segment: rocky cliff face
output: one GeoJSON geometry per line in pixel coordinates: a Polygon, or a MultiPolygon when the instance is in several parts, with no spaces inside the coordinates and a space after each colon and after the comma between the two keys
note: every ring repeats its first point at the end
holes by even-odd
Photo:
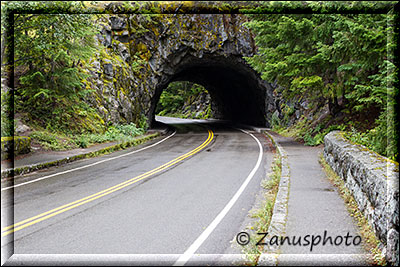
{"type": "Polygon", "coordinates": [[[185,80],[201,84],[209,91],[215,105],[213,116],[252,124],[267,125],[267,120],[275,109],[275,105],[272,95],[272,87],[261,79],[242,58],[253,55],[256,51],[251,32],[242,25],[247,20],[243,15],[227,14],[157,14],[153,15],[139,14],[120,14],[118,15],[104,15],[98,20],[102,30],[98,36],[99,48],[95,58],[91,62],[90,78],[85,81],[87,86],[95,90],[91,102],[108,122],[137,122],[146,117],[150,122],[154,119],[154,111],[162,90],[172,81],[185,80]]]}

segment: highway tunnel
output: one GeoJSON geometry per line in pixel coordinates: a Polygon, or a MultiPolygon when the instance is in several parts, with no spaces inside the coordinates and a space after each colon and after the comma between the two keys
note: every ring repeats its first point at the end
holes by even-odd
{"type": "Polygon", "coordinates": [[[152,100],[151,114],[153,123],[154,121],[155,109],[163,89],[167,88],[168,84],[175,81],[188,81],[202,85],[207,89],[213,102],[213,108],[214,118],[222,119],[256,126],[268,126],[265,114],[266,110],[265,105],[266,101],[266,83],[262,81],[257,73],[239,56],[214,56],[210,54],[200,58],[192,56],[187,56],[182,59],[180,64],[175,68],[170,71],[171,74],[163,78],[161,83],[157,86],[155,94],[152,100]]]}

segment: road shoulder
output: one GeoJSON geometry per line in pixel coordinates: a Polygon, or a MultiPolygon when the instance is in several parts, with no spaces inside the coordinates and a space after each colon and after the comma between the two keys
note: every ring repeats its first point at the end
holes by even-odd
{"type": "MultiPolygon", "coordinates": [[[[290,172],[290,188],[285,228],[278,225],[281,230],[277,237],[289,237],[289,240],[304,240],[304,236],[323,236],[326,232],[334,241],[337,236],[345,236],[348,232],[352,237],[359,236],[359,230],[351,215],[347,212],[345,204],[332,184],[330,184],[321,166],[318,161],[319,155],[322,151],[322,147],[308,147],[290,138],[281,136],[270,131],[272,137],[278,145],[280,145],[287,154],[288,166],[287,172],[290,172]]],[[[338,264],[348,264],[367,265],[369,256],[362,246],[332,245],[328,241],[325,246],[321,244],[314,246],[310,252],[310,245],[296,245],[285,242],[277,252],[268,247],[266,253],[261,256],[258,265],[274,265],[309,264],[315,261],[319,263],[328,262],[338,264]]],[[[282,164],[282,173],[286,172],[283,164],[282,164]]],[[[275,205],[279,205],[279,195],[275,205]]],[[[270,229],[275,227],[272,222],[270,229]]]]}

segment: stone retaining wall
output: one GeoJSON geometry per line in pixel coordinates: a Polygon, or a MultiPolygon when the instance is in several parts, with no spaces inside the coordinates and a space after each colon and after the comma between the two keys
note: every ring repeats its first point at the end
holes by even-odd
{"type": "Polygon", "coordinates": [[[368,220],[380,240],[384,246],[382,248],[388,262],[396,267],[399,263],[399,188],[398,184],[399,172],[399,165],[363,146],[354,144],[344,138],[342,133],[338,131],[333,131],[325,136],[324,143],[325,143],[324,154],[325,159],[332,168],[344,181],[347,188],[352,192],[353,196],[357,203],[360,210],[368,220]]]}

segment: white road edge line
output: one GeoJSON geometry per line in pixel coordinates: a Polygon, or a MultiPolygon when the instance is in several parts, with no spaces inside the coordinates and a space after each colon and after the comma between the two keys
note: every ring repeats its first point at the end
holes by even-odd
{"type": "Polygon", "coordinates": [[[261,163],[263,155],[263,149],[261,144],[259,140],[252,134],[242,129],[237,129],[249,135],[256,140],[259,147],[259,154],[257,162],[255,166],[241,186],[232,198],[223,209],[215,218],[199,237],[195,241],[178,259],[173,266],[183,266],[193,255],[208,237],[217,226],[223,219],[238,199],[243,192],[258,169],[261,163]]]}
{"type": "Polygon", "coordinates": [[[111,158],[106,159],[90,164],[72,169],[65,171],[57,173],[42,177],[37,179],[22,183],[12,186],[1,189],[1,191],[3,191],[21,186],[39,181],[46,179],[63,174],[71,172],[89,167],[102,163],[119,158],[133,154],[144,150],[155,146],[165,141],[170,138],[174,135],[176,134],[176,129],[172,134],[161,140],[149,146],[121,155],[111,158]]]}

